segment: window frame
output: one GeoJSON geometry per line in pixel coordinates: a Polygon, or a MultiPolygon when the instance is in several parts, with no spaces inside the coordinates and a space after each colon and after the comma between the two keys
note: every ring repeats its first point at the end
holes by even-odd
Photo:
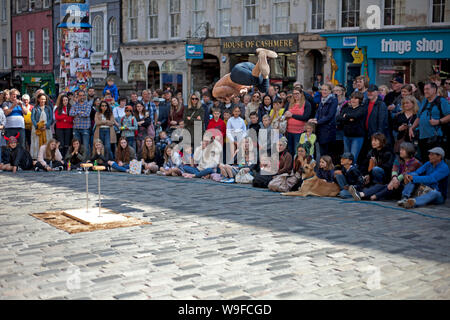
{"type": "Polygon", "coordinates": [[[222,37],[230,36],[231,34],[231,17],[232,1],[230,0],[216,0],[217,16],[217,36],[222,37]],[[223,15],[222,14],[227,11],[229,11],[229,18],[228,23],[229,21],[228,28],[228,33],[221,32],[225,29],[221,26],[225,25],[222,23],[226,21],[227,20],[222,20],[223,15]],[[221,6],[219,6],[219,2],[221,5],[224,1],[228,1],[229,5],[229,7],[221,6]]]}
{"type": "Polygon", "coordinates": [[[18,14],[22,13],[20,6],[20,0],[15,0],[15,10],[16,14],[18,14]]]}
{"type": "Polygon", "coordinates": [[[28,11],[32,11],[32,10],[36,9],[36,0],[29,0],[28,3],[28,11]],[[33,3],[33,7],[32,9],[32,5],[33,3]]]}
{"type": "MultiPolygon", "coordinates": [[[[309,29],[309,31],[314,32],[320,32],[325,30],[325,1],[327,0],[312,0],[308,3],[310,3],[309,14],[310,18],[310,22],[308,23],[309,29]],[[323,1],[323,5],[322,20],[322,28],[318,29],[319,28],[313,28],[312,24],[313,20],[312,18],[313,14],[313,2],[317,2],[318,1],[323,1]]],[[[318,15],[317,13],[316,16],[318,15]]]]}
{"type": "Polygon", "coordinates": [[[150,40],[157,40],[159,37],[159,27],[158,25],[159,21],[158,17],[159,11],[159,7],[158,0],[147,0],[147,28],[147,38],[150,40]],[[152,36],[152,30],[153,32],[152,23],[152,19],[155,19],[156,23],[156,36],[152,36]],[[156,4],[156,13],[152,13],[149,11],[152,11],[149,9],[155,7],[150,5],[152,3],[156,4]]]}
{"type": "Polygon", "coordinates": [[[286,34],[290,33],[290,13],[291,9],[290,0],[272,0],[272,9],[273,7],[272,14],[272,19],[271,32],[274,34],[286,34]],[[288,9],[288,13],[286,17],[278,17],[276,16],[277,10],[276,11],[277,5],[284,5],[282,4],[287,4],[288,9]],[[284,31],[276,31],[274,26],[278,25],[277,20],[277,18],[282,19],[286,18],[287,20],[286,30],[284,31]]]}
{"type": "MultiPolygon", "coordinates": [[[[22,31],[16,31],[15,36],[15,50],[16,56],[22,56],[23,48],[23,44],[22,31]],[[20,35],[20,40],[19,42],[18,35],[20,35]],[[20,47],[19,45],[20,43],[20,47]]],[[[23,65],[23,59],[20,59],[16,58],[16,65],[21,66],[23,65]]]]}
{"type": "Polygon", "coordinates": [[[91,36],[92,46],[94,53],[103,53],[105,52],[104,37],[104,19],[103,15],[99,14],[96,14],[92,20],[92,27],[93,25],[91,36]],[[99,46],[100,43],[102,50],[97,50],[99,46]],[[98,38],[99,34],[100,36],[101,41],[100,42],[98,38]],[[98,27],[101,26],[101,28],[98,27]],[[101,32],[98,31],[100,30],[101,32]]]}
{"type": "Polygon", "coordinates": [[[109,52],[115,53],[118,49],[120,44],[119,37],[119,28],[117,20],[117,18],[113,16],[113,17],[110,18],[108,22],[108,31],[109,45],[108,50],[109,48],[109,52]],[[113,30],[112,29],[113,23],[112,25],[113,20],[115,24],[115,30],[113,30]],[[117,48],[114,49],[114,43],[118,44],[117,45],[117,48]],[[117,40],[115,41],[114,39],[116,38],[117,40]],[[116,32],[114,33],[113,31],[114,31],[116,32]]]}
{"type": "Polygon", "coordinates": [[[191,34],[194,35],[194,34],[202,24],[206,22],[205,16],[206,10],[206,0],[192,0],[192,27],[191,34]],[[199,3],[196,1],[201,1],[202,5],[202,9],[195,9],[194,6],[195,3],[199,3]],[[201,12],[201,23],[198,23],[197,18],[198,20],[198,16],[201,12]]]}
{"type": "Polygon", "coordinates": [[[8,7],[7,9],[7,0],[2,0],[2,4],[0,21],[5,22],[7,21],[8,12],[7,11],[8,7]]]}
{"type": "Polygon", "coordinates": [[[180,36],[181,30],[181,3],[182,5],[181,0],[169,0],[168,4],[169,20],[169,28],[168,33],[169,39],[179,39],[181,35],[180,36]],[[173,25],[172,18],[177,17],[178,23],[177,35],[173,35],[172,31],[175,29],[173,29],[173,25]],[[179,5],[179,11],[171,11],[171,7],[172,1],[177,1],[179,5]]]}
{"type": "Polygon", "coordinates": [[[127,11],[128,22],[127,25],[128,32],[127,33],[129,42],[130,41],[137,41],[138,39],[138,0],[128,0],[127,11]],[[132,22],[135,22],[135,34],[133,38],[133,33],[132,22]],[[136,16],[131,16],[132,11],[135,11],[136,16]],[[132,6],[133,2],[135,5],[134,9],[132,6]]]}
{"type": "Polygon", "coordinates": [[[43,28],[42,31],[42,57],[43,65],[47,65],[50,64],[50,36],[49,29],[47,28],[43,28]],[[47,40],[47,45],[46,47],[45,40],[47,40]],[[45,31],[47,34],[46,38],[45,36],[45,31]],[[47,52],[47,57],[46,55],[47,52]]]}
{"type": "Polygon", "coordinates": [[[50,4],[51,4],[50,0],[43,0],[42,3],[42,7],[46,9],[50,8],[50,4]]]}
{"type": "Polygon", "coordinates": [[[429,25],[446,25],[447,23],[445,20],[445,7],[446,1],[444,0],[442,0],[442,8],[441,6],[443,17],[443,21],[441,22],[433,22],[434,12],[435,5],[434,4],[434,0],[429,0],[429,10],[430,14],[428,15],[428,19],[429,25]]]}
{"type": "Polygon", "coordinates": [[[36,40],[35,36],[35,32],[32,28],[31,30],[28,30],[28,62],[30,66],[34,66],[36,64],[35,49],[36,40]],[[31,37],[31,35],[32,33],[33,37],[31,37]],[[30,44],[32,43],[33,45],[30,44]],[[33,58],[32,60],[30,59],[33,58]]]}
{"type": "MultiPolygon", "coordinates": [[[[340,0],[339,5],[339,20],[338,29],[341,30],[357,30],[361,28],[360,22],[361,14],[361,1],[359,0],[340,0]],[[357,16],[357,20],[358,26],[348,27],[346,27],[342,26],[343,20],[342,16],[343,14],[343,1],[357,1],[359,2],[359,6],[357,10],[358,14],[357,16]]],[[[349,11],[348,11],[346,12],[351,12],[349,11]]]]}
{"type": "Polygon", "coordinates": [[[243,26],[244,29],[243,32],[244,35],[258,35],[259,33],[259,21],[258,16],[259,10],[259,1],[257,0],[243,0],[243,17],[244,21],[243,26]],[[253,32],[249,32],[248,29],[247,7],[254,7],[255,9],[255,14],[256,28],[257,30],[253,32]],[[246,4],[246,1],[254,1],[255,3],[250,5],[246,4]]]}

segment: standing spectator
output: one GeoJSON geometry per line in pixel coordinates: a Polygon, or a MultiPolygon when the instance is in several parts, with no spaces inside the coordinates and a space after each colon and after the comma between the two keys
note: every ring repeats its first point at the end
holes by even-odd
{"type": "MultiPolygon", "coordinates": [[[[425,84],[424,90],[425,98],[422,102],[419,111],[418,116],[410,130],[410,137],[414,137],[414,132],[415,128],[419,127],[419,146],[421,158],[423,161],[428,151],[429,150],[435,147],[444,147],[445,145],[445,135],[445,124],[447,124],[447,129],[450,121],[450,108],[446,99],[442,97],[437,96],[437,88],[436,84],[432,82],[429,82],[425,84]]],[[[448,149],[448,140],[446,143],[448,149]]]]}
{"type": "Polygon", "coordinates": [[[388,87],[389,86],[384,85],[380,85],[382,86],[379,86],[379,94],[380,98],[384,101],[384,100],[386,96],[390,91],[388,87]]]}
{"type": "MultiPolygon", "coordinates": [[[[139,100],[138,99],[138,95],[134,90],[132,93],[131,91],[130,97],[130,101],[129,101],[128,105],[132,106],[134,109],[136,105],[139,100]]],[[[144,93],[141,94],[144,95],[144,93]]]]}
{"type": "Polygon", "coordinates": [[[446,95],[443,97],[446,98],[450,103],[450,78],[449,78],[445,80],[445,87],[446,95]]]}
{"type": "Polygon", "coordinates": [[[170,135],[174,130],[178,128],[180,124],[183,120],[184,112],[184,108],[183,106],[176,97],[172,97],[171,102],[170,111],[168,121],[168,131],[170,135]]]}
{"type": "Polygon", "coordinates": [[[92,106],[94,104],[95,94],[95,89],[93,87],[89,87],[87,91],[87,102],[92,106]]]}
{"type": "Polygon", "coordinates": [[[262,122],[262,117],[265,115],[269,115],[271,110],[272,110],[273,102],[272,97],[269,95],[265,95],[262,103],[259,107],[258,110],[258,121],[261,122],[262,122]]]}
{"type": "Polygon", "coordinates": [[[154,133],[152,120],[149,114],[149,111],[146,110],[143,103],[138,102],[135,107],[134,115],[137,121],[138,128],[136,138],[136,150],[137,154],[140,154],[144,143],[144,139],[148,136],[154,137],[154,133]]]}
{"type": "Polygon", "coordinates": [[[30,97],[27,93],[22,96],[22,100],[26,107],[28,111],[26,115],[24,116],[25,126],[26,146],[26,150],[30,151],[31,143],[31,137],[32,125],[31,116],[34,106],[30,104],[30,97]]]}
{"type": "Polygon", "coordinates": [[[143,90],[142,93],[142,102],[145,108],[145,111],[149,113],[149,116],[151,120],[151,124],[155,122],[156,112],[156,107],[154,103],[152,102],[152,98],[151,91],[149,90],[143,90]]]}
{"type": "MultiPolygon", "coordinates": [[[[121,120],[125,115],[125,110],[127,99],[124,97],[120,97],[119,100],[119,104],[118,106],[114,108],[109,104],[111,106],[113,113],[114,118],[117,124],[120,124],[121,120]]],[[[116,136],[116,141],[118,141],[121,135],[120,126],[118,126],[115,128],[116,136]]],[[[113,153],[115,152],[113,149],[113,153]]]]}
{"type": "Polygon", "coordinates": [[[169,112],[169,108],[167,108],[163,105],[161,104],[164,99],[156,97],[153,97],[153,102],[155,106],[155,113],[156,111],[155,118],[155,136],[158,136],[160,131],[165,130],[166,130],[168,123],[169,112]]]}
{"type": "Polygon", "coordinates": [[[356,90],[354,91],[361,92],[364,94],[364,102],[368,99],[367,90],[369,86],[369,81],[367,77],[362,75],[357,77],[356,78],[356,90]]]}
{"type": "Polygon", "coordinates": [[[212,109],[213,119],[210,120],[208,125],[207,130],[217,130],[209,133],[223,146],[224,141],[226,134],[226,125],[224,121],[220,117],[220,109],[218,108],[214,108],[212,109]]]}
{"type": "Polygon", "coordinates": [[[91,107],[89,105],[86,100],[86,94],[83,90],[79,90],[77,96],[77,101],[70,110],[69,115],[74,117],[73,133],[74,137],[81,141],[85,148],[89,154],[90,129],[91,125],[90,116],[91,107]]]}
{"type": "Polygon", "coordinates": [[[0,164],[2,164],[2,149],[6,144],[4,137],[4,130],[6,122],[6,118],[5,116],[2,108],[0,108],[0,164]]]}
{"type": "Polygon", "coordinates": [[[95,120],[96,128],[94,134],[94,140],[100,139],[102,142],[106,152],[106,156],[110,159],[114,159],[111,145],[116,145],[117,139],[114,127],[115,125],[119,128],[119,124],[116,122],[110,106],[106,101],[102,101],[99,110],[96,114],[95,120]]]}
{"type": "Polygon", "coordinates": [[[322,73],[318,73],[315,78],[313,85],[314,86],[318,88],[322,88],[321,87],[324,83],[323,77],[322,73]]]}
{"type": "Polygon", "coordinates": [[[9,101],[8,98],[8,92],[4,93],[5,101],[2,105],[3,111],[6,117],[5,134],[7,137],[14,136],[14,137],[19,133],[18,141],[21,146],[25,147],[25,124],[24,117],[28,112],[27,108],[26,108],[24,103],[16,97],[21,93],[16,89],[11,89],[9,92],[9,101]]]}
{"type": "Polygon", "coordinates": [[[355,159],[358,159],[359,154],[363,145],[366,133],[364,125],[365,115],[366,113],[363,104],[364,96],[362,92],[356,91],[351,94],[350,102],[343,107],[337,119],[341,128],[342,126],[344,145],[344,152],[348,152],[352,153],[355,159]]]}
{"type": "Polygon", "coordinates": [[[48,104],[47,96],[43,92],[37,96],[37,105],[33,109],[31,117],[32,122],[31,145],[30,149],[30,153],[33,159],[37,159],[39,151],[41,146],[45,144],[52,139],[51,127],[54,122],[54,116],[53,109],[48,104]]]}
{"type": "Polygon", "coordinates": [[[207,92],[206,92],[202,94],[202,99],[201,101],[202,107],[204,111],[204,129],[205,131],[208,126],[209,122],[212,118],[212,114],[213,102],[211,101],[211,97],[209,93],[207,92]]]}
{"type": "Polygon", "coordinates": [[[201,136],[199,138],[201,139],[203,135],[203,125],[204,127],[203,120],[205,115],[204,110],[200,101],[200,97],[197,92],[191,95],[187,108],[184,111],[184,115],[183,119],[184,123],[184,128],[189,132],[190,136],[191,147],[195,146],[194,145],[195,139],[195,132],[194,128],[196,127],[200,129],[201,136]]]}
{"type": "MultiPolygon", "coordinates": [[[[342,128],[337,125],[336,136],[336,141],[334,145],[333,143],[332,150],[332,157],[333,163],[339,164],[340,160],[340,156],[344,153],[344,133],[342,128]]],[[[348,102],[345,95],[346,92],[344,87],[340,85],[334,86],[333,92],[338,100],[338,105],[336,115],[336,119],[337,119],[344,105],[346,105],[348,102]]]]}
{"type": "Polygon", "coordinates": [[[69,98],[65,94],[61,94],[58,98],[56,104],[55,115],[56,128],[55,130],[56,138],[60,143],[60,150],[63,157],[65,157],[67,151],[70,145],[73,135],[73,118],[69,115],[71,107],[69,102],[69,98]]]}
{"type": "Polygon", "coordinates": [[[245,120],[245,105],[241,102],[241,98],[238,96],[234,96],[232,99],[231,110],[234,110],[234,107],[237,106],[239,107],[241,112],[240,116],[245,120]]]}
{"type": "Polygon", "coordinates": [[[106,91],[109,90],[111,94],[115,101],[117,101],[119,98],[119,94],[118,89],[114,82],[113,78],[109,78],[107,81],[107,83],[103,91],[103,96],[105,96],[106,91]]]}
{"type": "Polygon", "coordinates": [[[389,132],[388,115],[388,111],[385,104],[378,95],[378,87],[375,85],[370,85],[368,89],[368,99],[364,106],[366,113],[365,123],[365,127],[367,135],[362,149],[360,154],[366,154],[370,150],[371,142],[371,138],[373,134],[378,133],[383,133],[387,138],[389,144],[392,135],[389,132]]]}
{"type": "Polygon", "coordinates": [[[393,120],[393,129],[395,133],[396,139],[394,150],[397,154],[400,151],[399,146],[404,142],[413,142],[409,134],[409,129],[414,123],[417,118],[417,113],[419,109],[419,106],[415,97],[413,96],[408,96],[402,99],[401,112],[397,114],[393,120]]]}
{"type": "Polygon", "coordinates": [[[287,120],[287,126],[286,133],[287,131],[288,149],[290,154],[295,154],[297,145],[300,139],[301,134],[305,131],[305,125],[310,117],[312,112],[312,108],[309,102],[305,98],[304,94],[300,90],[300,88],[296,88],[292,91],[293,95],[290,102],[287,110],[285,111],[284,116],[287,120]]]}
{"type": "Polygon", "coordinates": [[[125,115],[120,121],[120,129],[122,133],[121,137],[125,137],[127,141],[129,146],[135,150],[136,150],[136,146],[135,133],[138,129],[138,124],[136,119],[133,114],[133,109],[130,105],[125,108],[125,115]]]}
{"type": "Polygon", "coordinates": [[[397,76],[392,80],[390,81],[392,90],[384,97],[384,103],[388,106],[388,110],[391,111],[395,109],[395,105],[393,104],[397,97],[401,95],[401,89],[404,83],[403,77],[401,76],[397,76]]]}
{"type": "Polygon", "coordinates": [[[261,94],[258,92],[254,92],[251,98],[251,102],[246,106],[245,111],[245,119],[248,125],[250,124],[250,113],[255,112],[257,112],[259,107],[261,103],[261,94]]]}
{"type": "Polygon", "coordinates": [[[284,135],[286,131],[287,127],[287,121],[284,116],[285,109],[283,108],[283,104],[282,100],[279,98],[273,102],[273,108],[270,112],[269,117],[270,115],[270,122],[273,129],[277,129],[281,135],[284,135]]]}
{"type": "Polygon", "coordinates": [[[316,118],[311,121],[317,125],[316,129],[317,133],[318,141],[320,148],[320,155],[330,155],[331,148],[331,144],[335,143],[336,137],[336,113],[338,102],[336,97],[332,93],[332,87],[328,84],[323,84],[321,91],[321,96],[322,96],[320,104],[316,114],[316,118]]]}

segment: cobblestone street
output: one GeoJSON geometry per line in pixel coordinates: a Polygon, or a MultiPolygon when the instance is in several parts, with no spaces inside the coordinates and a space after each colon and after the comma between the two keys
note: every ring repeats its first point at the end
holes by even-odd
{"type": "MultiPolygon", "coordinates": [[[[433,206],[409,211],[396,207],[395,203],[362,203],[325,198],[292,198],[242,185],[226,185],[198,179],[192,180],[154,176],[134,176],[116,173],[102,175],[103,205],[108,208],[153,223],[145,226],[98,231],[71,235],[32,217],[32,213],[80,208],[85,205],[85,175],[76,173],[21,173],[14,175],[0,172],[0,299],[282,299],[450,299],[450,215],[448,206],[433,206]]],[[[96,204],[97,175],[90,174],[91,203],[96,204]]]]}

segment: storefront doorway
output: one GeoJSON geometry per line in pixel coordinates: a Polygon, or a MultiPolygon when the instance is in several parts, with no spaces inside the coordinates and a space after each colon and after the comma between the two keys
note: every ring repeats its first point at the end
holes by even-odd
{"type": "Polygon", "coordinates": [[[192,80],[191,87],[193,91],[199,91],[204,86],[210,86],[214,83],[220,79],[220,67],[219,60],[216,56],[209,54],[204,54],[204,59],[192,59],[191,70],[192,80]]]}
{"type": "Polygon", "coordinates": [[[154,90],[160,88],[160,70],[158,64],[154,61],[153,61],[149,64],[148,69],[148,88],[154,90]]]}

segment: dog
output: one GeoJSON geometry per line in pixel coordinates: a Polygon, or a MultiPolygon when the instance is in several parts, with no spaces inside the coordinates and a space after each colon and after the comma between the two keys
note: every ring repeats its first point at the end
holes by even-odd
{"type": "Polygon", "coordinates": [[[282,193],[282,195],[289,196],[298,196],[305,197],[309,196],[326,197],[333,197],[337,196],[340,192],[339,186],[335,183],[330,183],[318,178],[314,170],[317,162],[312,162],[303,164],[303,169],[302,178],[303,182],[299,191],[290,192],[286,193],[282,193]]]}

